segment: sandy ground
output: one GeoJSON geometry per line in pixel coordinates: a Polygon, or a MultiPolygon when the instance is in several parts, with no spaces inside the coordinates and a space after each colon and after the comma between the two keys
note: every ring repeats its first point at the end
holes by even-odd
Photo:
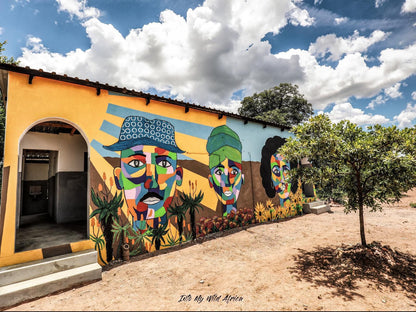
{"type": "MultiPolygon", "coordinates": [[[[130,262],[103,272],[102,281],[16,306],[11,310],[213,310],[416,310],[416,301],[398,286],[395,291],[374,281],[362,280],[356,281],[356,287],[346,295],[332,287],[309,282],[299,277],[302,273],[294,271],[296,264],[295,257],[305,251],[311,251],[320,247],[332,246],[337,247],[343,243],[355,245],[360,242],[358,217],[356,213],[344,214],[342,206],[332,206],[333,213],[326,213],[319,215],[308,215],[283,222],[259,225],[227,236],[211,240],[186,248],[139,261],[130,262]]],[[[401,202],[392,206],[386,206],[382,212],[365,213],[367,242],[377,241],[399,251],[416,255],[416,209],[409,206],[409,202],[416,202],[416,189],[404,196],[401,202]]]]}

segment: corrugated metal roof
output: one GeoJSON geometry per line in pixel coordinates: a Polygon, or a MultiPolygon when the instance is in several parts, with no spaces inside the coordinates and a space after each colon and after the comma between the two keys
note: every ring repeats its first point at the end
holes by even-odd
{"type": "Polygon", "coordinates": [[[285,129],[289,130],[289,127],[270,122],[263,121],[250,117],[246,117],[233,113],[227,112],[190,103],[172,99],[128,89],[115,86],[111,86],[108,84],[103,84],[97,81],[93,82],[87,79],[80,79],[77,77],[70,77],[66,75],[60,75],[53,72],[46,72],[41,69],[37,70],[26,67],[21,67],[16,65],[6,64],[0,64],[0,69],[29,75],[28,76],[28,83],[31,83],[34,77],[38,76],[39,77],[46,78],[69,83],[81,85],[97,89],[97,95],[99,95],[102,90],[119,93],[126,95],[144,98],[146,99],[148,104],[152,100],[184,107],[186,112],[192,109],[213,113],[218,115],[218,118],[222,118],[222,116],[227,116],[243,120],[246,124],[248,121],[262,124],[264,128],[268,125],[280,128],[282,131],[285,129]]]}

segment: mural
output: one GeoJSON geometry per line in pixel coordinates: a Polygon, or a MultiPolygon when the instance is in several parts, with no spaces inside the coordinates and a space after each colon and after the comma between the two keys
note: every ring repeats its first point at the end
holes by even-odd
{"type": "MultiPolygon", "coordinates": [[[[107,263],[113,259],[119,259],[122,254],[122,245],[129,247],[130,256],[172,246],[216,232],[261,222],[273,221],[302,213],[302,195],[301,188],[292,188],[288,175],[291,166],[277,151],[286,140],[278,136],[268,138],[260,156],[259,149],[255,150],[260,168],[262,182],[267,200],[254,203],[253,185],[244,192],[245,180],[243,155],[244,147],[240,138],[236,131],[226,124],[221,124],[211,127],[172,118],[159,118],[155,115],[113,104],[108,104],[107,114],[123,118],[120,128],[104,119],[100,130],[115,138],[106,145],[94,140],[91,144],[111,166],[114,175],[107,181],[104,173],[100,177],[97,186],[92,185],[91,196],[94,207],[90,215],[92,230],[91,239],[99,253],[102,263],[107,263]],[[271,202],[275,196],[279,202],[271,202]],[[112,192],[113,184],[117,189],[112,192]]],[[[260,177],[254,176],[250,169],[251,183],[260,177]]],[[[245,161],[246,165],[253,166],[253,161],[245,161]]]]}
{"type": "MultiPolygon", "coordinates": [[[[116,93],[103,89],[92,90],[90,86],[55,80],[36,76],[36,84],[27,84],[27,74],[12,73],[9,77],[10,100],[8,106],[4,166],[11,169],[9,179],[0,214],[0,265],[9,265],[42,259],[44,252],[38,248],[20,253],[15,251],[16,215],[19,170],[18,155],[20,137],[28,128],[49,116],[57,116],[71,124],[76,125],[88,145],[88,153],[80,153],[76,170],[88,177],[90,200],[85,206],[89,216],[89,239],[68,243],[68,248],[73,252],[94,248],[98,251],[98,261],[104,265],[112,261],[173,246],[220,231],[224,231],[263,222],[270,222],[301,214],[303,202],[315,199],[303,195],[301,181],[289,181],[290,165],[278,151],[290,134],[287,130],[250,121],[245,121],[235,116],[200,109],[191,105],[186,107],[168,99],[158,100],[154,98],[147,100],[139,94],[116,93]],[[26,107],[29,114],[22,114],[21,107],[26,107]],[[44,100],[45,94],[49,95],[46,106],[44,100]]],[[[75,163],[72,150],[68,147],[67,158],[60,152],[57,171],[67,172],[66,163],[75,163]]],[[[38,134],[36,138],[43,141],[43,134],[38,134]]]]}
{"type": "Polygon", "coordinates": [[[222,125],[213,129],[207,141],[207,151],[209,154],[209,163],[210,175],[208,176],[210,187],[214,189],[217,197],[223,206],[223,215],[226,216],[232,212],[237,212],[237,202],[241,187],[244,182],[244,174],[242,174],[242,145],[238,135],[226,125],[222,125]]]}
{"type": "Polygon", "coordinates": [[[278,153],[278,149],[284,144],[286,140],[278,136],[274,136],[276,137],[268,138],[262,150],[261,168],[260,171],[262,179],[262,183],[268,197],[274,198],[277,193],[280,200],[280,206],[284,207],[284,206],[289,204],[289,197],[291,189],[291,184],[289,181],[289,177],[290,165],[283,156],[278,153]]]}
{"type": "Polygon", "coordinates": [[[132,217],[133,229],[144,233],[149,225],[153,229],[167,223],[167,210],[173,199],[175,193],[176,185],[182,185],[183,169],[177,165],[177,153],[184,153],[177,145],[175,139],[175,131],[173,125],[166,121],[157,119],[151,120],[138,116],[130,116],[124,119],[120,132],[119,140],[113,144],[104,148],[111,151],[120,151],[120,167],[114,168],[114,176],[117,189],[123,190],[129,213],[132,217]]]}

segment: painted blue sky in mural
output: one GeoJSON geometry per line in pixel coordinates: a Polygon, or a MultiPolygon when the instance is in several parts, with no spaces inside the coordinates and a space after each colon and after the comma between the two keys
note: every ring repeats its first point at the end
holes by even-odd
{"type": "Polygon", "coordinates": [[[316,112],[325,112],[335,121],[347,118],[362,126],[377,123],[402,127],[416,125],[416,0],[227,0],[55,0],[0,0],[0,41],[7,40],[6,55],[18,58],[23,65],[92,80],[196,103],[235,112],[244,96],[269,88],[281,82],[297,83],[301,91],[313,105],[316,112]]]}

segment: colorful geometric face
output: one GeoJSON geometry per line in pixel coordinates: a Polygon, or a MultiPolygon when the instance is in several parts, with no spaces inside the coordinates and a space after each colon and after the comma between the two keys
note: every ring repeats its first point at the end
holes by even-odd
{"type": "Polygon", "coordinates": [[[243,183],[244,176],[242,174],[242,168],[241,164],[228,159],[226,159],[216,166],[210,169],[211,173],[209,177],[210,182],[214,188],[218,198],[223,205],[232,205],[236,203],[238,198],[241,187],[243,183]]]}
{"type": "Polygon", "coordinates": [[[289,174],[290,169],[290,165],[281,154],[276,153],[271,156],[270,164],[271,168],[271,175],[273,184],[277,194],[278,194],[281,199],[285,199],[289,198],[290,191],[289,174]]]}
{"type": "Polygon", "coordinates": [[[181,185],[183,172],[181,168],[177,168],[177,154],[155,146],[138,145],[126,150],[121,151],[121,169],[116,180],[120,188],[124,188],[124,195],[129,211],[132,213],[134,221],[133,227],[142,230],[146,229],[146,221],[152,227],[157,227],[159,223],[166,223],[166,214],[167,208],[171,203],[175,192],[176,184],[181,185]]]}

